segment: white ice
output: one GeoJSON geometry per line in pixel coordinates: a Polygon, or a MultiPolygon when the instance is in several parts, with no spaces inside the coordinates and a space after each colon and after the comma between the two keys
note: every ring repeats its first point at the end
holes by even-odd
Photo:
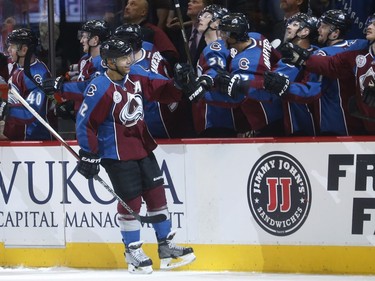
{"type": "Polygon", "coordinates": [[[138,280],[165,281],[194,281],[198,280],[207,281],[237,280],[256,281],[345,281],[375,281],[375,276],[349,275],[316,275],[294,274],[269,274],[245,272],[233,272],[187,271],[155,271],[149,275],[136,275],[128,273],[126,270],[97,270],[65,268],[55,267],[53,268],[0,268],[0,280],[41,280],[62,281],[83,280],[96,281],[94,280],[113,281],[123,280],[130,281],[138,280]]]}

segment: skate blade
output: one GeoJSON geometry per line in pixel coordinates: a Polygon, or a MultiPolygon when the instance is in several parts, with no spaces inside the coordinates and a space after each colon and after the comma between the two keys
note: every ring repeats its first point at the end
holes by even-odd
{"type": "Polygon", "coordinates": [[[132,274],[150,274],[154,271],[153,270],[152,266],[136,267],[134,265],[130,264],[128,266],[128,272],[132,274]]]}
{"type": "Polygon", "coordinates": [[[160,269],[163,270],[168,270],[176,268],[192,263],[196,258],[196,257],[193,252],[184,256],[179,257],[178,259],[174,259],[170,258],[161,259],[160,264],[160,269]],[[176,261],[177,262],[172,262],[172,261],[176,261]]]}

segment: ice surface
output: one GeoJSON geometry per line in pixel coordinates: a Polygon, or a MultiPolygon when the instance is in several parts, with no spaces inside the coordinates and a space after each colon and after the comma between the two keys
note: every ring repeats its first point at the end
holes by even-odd
{"type": "Polygon", "coordinates": [[[149,275],[136,275],[128,273],[126,270],[103,270],[81,269],[55,267],[53,268],[0,268],[0,280],[46,280],[57,281],[88,280],[93,281],[97,280],[110,281],[124,280],[128,281],[141,280],[164,281],[194,281],[198,280],[209,281],[236,280],[259,281],[349,281],[375,281],[375,276],[343,275],[316,275],[294,274],[269,274],[245,272],[228,272],[192,271],[155,271],[149,275]]]}

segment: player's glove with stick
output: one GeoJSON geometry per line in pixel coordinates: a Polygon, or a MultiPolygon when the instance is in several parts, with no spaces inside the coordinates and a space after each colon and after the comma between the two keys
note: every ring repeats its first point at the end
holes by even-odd
{"type": "Polygon", "coordinates": [[[219,71],[217,75],[214,80],[214,84],[216,89],[221,93],[227,95],[232,98],[235,99],[246,95],[249,89],[249,85],[248,81],[243,81],[240,76],[241,75],[233,75],[228,72],[224,71],[219,71]]]}
{"type": "Polygon", "coordinates": [[[188,101],[194,102],[200,99],[204,95],[207,90],[207,88],[211,87],[212,83],[212,79],[202,75],[202,76],[198,78],[190,64],[183,64],[177,63],[174,68],[174,72],[175,86],[182,90],[183,94],[190,100],[188,101]]]}
{"type": "Polygon", "coordinates": [[[174,79],[176,87],[180,89],[183,89],[188,86],[191,82],[195,81],[197,77],[192,66],[190,64],[184,63],[177,63],[174,67],[174,79]]]}
{"type": "Polygon", "coordinates": [[[310,56],[312,52],[298,46],[292,43],[288,42],[286,43],[285,43],[280,47],[280,51],[282,55],[282,61],[285,63],[294,65],[299,66],[303,65],[305,62],[310,56]]]}
{"type": "Polygon", "coordinates": [[[375,86],[366,86],[363,91],[363,94],[362,99],[364,103],[371,107],[375,107],[375,86]]]}
{"type": "Polygon", "coordinates": [[[269,92],[273,94],[277,95],[281,97],[282,96],[286,93],[289,88],[290,84],[290,81],[287,76],[281,73],[277,72],[266,71],[264,74],[264,89],[269,92]]]}
{"type": "Polygon", "coordinates": [[[63,76],[60,76],[56,78],[47,78],[43,80],[42,85],[44,92],[47,96],[51,96],[62,91],[63,84],[65,79],[64,78],[63,76]]]}
{"type": "Polygon", "coordinates": [[[77,171],[81,174],[87,179],[91,179],[92,178],[98,174],[100,170],[100,158],[95,154],[89,152],[83,151],[85,150],[80,149],[79,154],[80,159],[77,165],[77,171]]]}
{"type": "Polygon", "coordinates": [[[8,113],[8,104],[7,100],[0,98],[0,120],[4,120],[6,116],[8,113]]]}

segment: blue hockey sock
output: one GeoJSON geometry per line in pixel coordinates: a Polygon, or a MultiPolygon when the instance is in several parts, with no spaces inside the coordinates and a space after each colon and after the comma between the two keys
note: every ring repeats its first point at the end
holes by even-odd
{"type": "Polygon", "coordinates": [[[121,231],[121,234],[123,238],[123,241],[126,247],[131,243],[140,241],[140,230],[135,230],[133,231],[121,231]]]}
{"type": "Polygon", "coordinates": [[[152,224],[154,229],[156,233],[157,238],[158,240],[166,238],[169,233],[170,233],[171,229],[171,222],[170,220],[166,220],[159,223],[156,223],[152,224]]]}

